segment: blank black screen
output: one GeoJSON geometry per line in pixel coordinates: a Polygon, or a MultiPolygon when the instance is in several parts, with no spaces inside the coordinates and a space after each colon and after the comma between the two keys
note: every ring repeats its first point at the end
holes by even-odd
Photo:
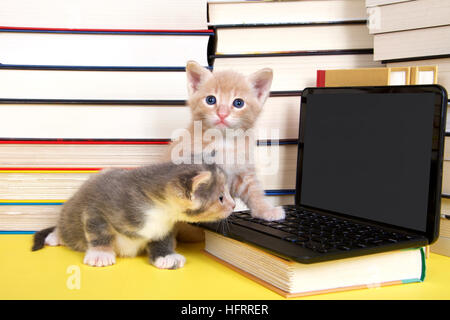
{"type": "Polygon", "coordinates": [[[338,94],[312,94],[307,97],[304,126],[301,178],[300,204],[425,232],[426,228],[432,142],[434,103],[434,93],[338,94]]]}

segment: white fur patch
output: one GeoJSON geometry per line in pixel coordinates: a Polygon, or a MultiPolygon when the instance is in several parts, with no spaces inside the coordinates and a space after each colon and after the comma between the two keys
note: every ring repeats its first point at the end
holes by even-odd
{"type": "Polygon", "coordinates": [[[101,250],[93,248],[92,249],[88,249],[85,255],[84,260],[84,264],[91,265],[89,266],[102,267],[112,265],[116,263],[115,253],[111,250],[101,250]]]}
{"type": "Polygon", "coordinates": [[[186,261],[185,257],[179,254],[175,253],[171,254],[170,254],[163,257],[158,257],[153,263],[157,268],[164,269],[177,269],[183,267],[186,261]]]}
{"type": "Polygon", "coordinates": [[[143,238],[135,239],[134,239],[118,234],[115,237],[115,250],[118,255],[122,257],[134,257],[139,254],[140,251],[144,249],[144,248],[148,242],[147,239],[141,239],[143,238]]]}
{"type": "Polygon", "coordinates": [[[147,239],[152,241],[159,240],[165,237],[173,228],[176,221],[176,218],[174,214],[168,211],[168,209],[165,210],[161,208],[152,208],[145,213],[145,222],[143,228],[137,232],[141,236],[147,239]]]}
{"type": "Polygon", "coordinates": [[[57,231],[54,231],[47,235],[47,237],[45,239],[45,244],[51,246],[59,246],[61,243],[59,237],[56,232],[57,231]]]}
{"type": "Polygon", "coordinates": [[[285,218],[285,212],[283,208],[281,207],[273,207],[269,209],[254,215],[252,211],[252,216],[263,219],[267,221],[272,221],[281,220],[285,218]]]}

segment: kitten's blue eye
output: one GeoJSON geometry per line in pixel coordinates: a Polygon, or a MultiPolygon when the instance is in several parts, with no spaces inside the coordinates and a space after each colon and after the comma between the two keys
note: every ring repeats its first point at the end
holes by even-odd
{"type": "Polygon", "coordinates": [[[208,105],[214,105],[216,102],[216,98],[214,96],[210,95],[211,96],[207,96],[205,100],[208,105]]]}
{"type": "Polygon", "coordinates": [[[241,108],[244,107],[244,101],[242,99],[238,98],[233,101],[233,106],[237,108],[241,108]]]}
{"type": "Polygon", "coordinates": [[[223,203],[224,197],[225,196],[221,195],[219,196],[219,200],[222,204],[223,203]]]}

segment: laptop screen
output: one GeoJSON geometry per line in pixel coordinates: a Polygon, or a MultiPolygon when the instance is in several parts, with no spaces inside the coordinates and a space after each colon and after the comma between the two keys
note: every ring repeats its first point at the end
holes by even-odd
{"type": "Polygon", "coordinates": [[[303,150],[300,154],[302,158],[299,177],[301,181],[299,204],[324,210],[420,231],[426,231],[431,169],[433,130],[436,97],[434,92],[416,93],[331,93],[321,94],[320,90],[307,96],[306,109],[302,114],[303,119],[301,123],[300,146],[303,150]]]}

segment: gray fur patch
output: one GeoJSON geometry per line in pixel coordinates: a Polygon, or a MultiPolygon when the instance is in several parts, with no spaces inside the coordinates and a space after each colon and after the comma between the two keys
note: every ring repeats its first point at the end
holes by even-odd
{"type": "MultiPolygon", "coordinates": [[[[211,171],[211,178],[208,184],[202,185],[198,188],[195,194],[195,200],[201,202],[201,211],[206,210],[211,203],[217,200],[219,188],[223,187],[224,181],[217,176],[224,172],[216,165],[194,164],[190,165],[184,164],[178,165],[168,162],[128,170],[124,169],[109,169],[94,175],[87,181],[80,188],[63,206],[57,225],[62,242],[74,250],[85,251],[90,247],[111,245],[116,234],[121,234],[131,238],[139,238],[138,233],[143,227],[146,222],[146,212],[157,204],[173,199],[174,194],[167,194],[168,190],[179,190],[181,195],[190,201],[192,190],[192,178],[202,171],[211,171]]],[[[173,236],[151,244],[151,257],[173,251],[173,236]]],[[[199,209],[188,213],[192,214],[201,213],[199,209]]]]}
{"type": "Polygon", "coordinates": [[[167,236],[160,240],[149,243],[148,247],[149,249],[149,258],[151,262],[153,262],[159,257],[163,257],[169,254],[174,253],[175,245],[175,241],[173,232],[172,232],[167,235],[167,236]]]}

